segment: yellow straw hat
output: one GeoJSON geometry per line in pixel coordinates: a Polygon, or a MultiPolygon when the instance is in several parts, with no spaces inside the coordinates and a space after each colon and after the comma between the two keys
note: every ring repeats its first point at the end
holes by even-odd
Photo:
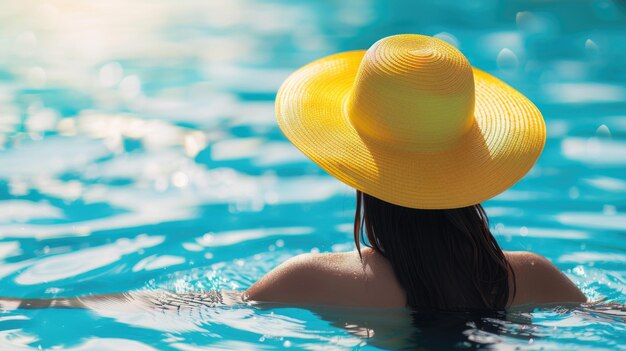
{"type": "Polygon", "coordinates": [[[278,91],[276,105],[278,123],[286,137],[307,156],[334,177],[354,188],[393,204],[419,209],[443,209],[463,207],[479,203],[500,193],[513,185],[527,173],[539,157],[545,143],[545,124],[539,111],[526,97],[500,80],[471,66],[465,56],[453,46],[436,38],[420,35],[407,34],[382,38],[366,51],[350,51],[329,56],[310,63],[289,76],[278,91]]]}

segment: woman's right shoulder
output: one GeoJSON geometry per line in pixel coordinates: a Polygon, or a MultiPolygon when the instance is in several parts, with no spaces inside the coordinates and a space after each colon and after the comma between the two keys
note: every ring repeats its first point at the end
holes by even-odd
{"type": "Polygon", "coordinates": [[[249,300],[263,302],[306,303],[317,303],[321,298],[330,292],[324,291],[323,287],[328,284],[322,284],[329,279],[329,273],[333,271],[330,267],[334,265],[340,266],[342,258],[341,254],[326,253],[307,253],[292,257],[275,268],[250,287],[244,294],[244,299],[249,300]]]}
{"type": "Polygon", "coordinates": [[[586,297],[570,279],[546,258],[533,252],[523,251],[505,251],[506,257],[513,271],[515,278],[515,295],[510,303],[512,305],[541,304],[568,303],[582,303],[587,301],[586,297]]]}

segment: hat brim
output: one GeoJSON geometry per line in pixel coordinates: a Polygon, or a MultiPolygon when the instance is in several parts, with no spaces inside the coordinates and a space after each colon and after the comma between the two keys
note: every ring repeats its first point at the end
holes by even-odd
{"type": "Polygon", "coordinates": [[[308,157],[331,175],[350,186],[388,202],[405,207],[425,209],[444,209],[464,207],[485,201],[510,188],[530,170],[542,152],[545,142],[545,124],[539,110],[523,95],[502,81],[473,67],[475,86],[475,122],[458,143],[446,150],[434,152],[417,152],[362,137],[351,124],[347,114],[346,106],[364,51],[351,51],[325,57],[303,67],[288,77],[279,90],[276,99],[276,112],[279,126],[287,138],[308,157]]]}

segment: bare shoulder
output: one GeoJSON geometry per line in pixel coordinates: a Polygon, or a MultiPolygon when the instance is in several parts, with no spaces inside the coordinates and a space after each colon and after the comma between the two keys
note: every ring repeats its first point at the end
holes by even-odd
{"type": "Polygon", "coordinates": [[[244,293],[244,299],[256,301],[304,304],[381,307],[396,307],[404,304],[404,296],[391,270],[387,265],[386,261],[368,251],[363,255],[363,261],[360,260],[358,253],[356,251],[343,253],[323,253],[299,255],[288,260],[274,269],[259,280],[244,293]],[[394,287],[399,290],[394,294],[394,287]]]}
{"type": "Polygon", "coordinates": [[[518,252],[504,252],[515,274],[516,292],[514,299],[510,301],[512,305],[535,304],[566,303],[580,303],[588,301],[585,296],[568,277],[543,256],[531,252],[523,251],[518,252]]]}
{"type": "Polygon", "coordinates": [[[341,266],[342,257],[334,254],[325,254],[309,253],[292,257],[275,268],[250,287],[244,294],[244,299],[262,302],[305,303],[310,303],[316,296],[311,296],[312,292],[320,289],[320,284],[324,285],[331,275],[329,269],[333,261],[337,266],[341,266]]]}

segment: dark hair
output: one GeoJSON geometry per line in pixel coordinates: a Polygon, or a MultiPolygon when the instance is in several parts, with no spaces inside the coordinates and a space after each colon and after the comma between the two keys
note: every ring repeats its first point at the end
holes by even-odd
{"type": "MultiPolygon", "coordinates": [[[[408,306],[417,310],[438,310],[443,311],[504,309],[509,299],[509,271],[515,287],[515,276],[503,252],[490,232],[486,213],[480,204],[456,209],[431,210],[415,209],[392,204],[357,190],[357,204],[354,227],[354,238],[359,255],[362,242],[384,256],[391,264],[399,282],[406,292],[408,306]],[[364,239],[364,232],[367,237],[367,243],[364,239]]],[[[515,289],[511,296],[515,295],[515,289]]]]}

